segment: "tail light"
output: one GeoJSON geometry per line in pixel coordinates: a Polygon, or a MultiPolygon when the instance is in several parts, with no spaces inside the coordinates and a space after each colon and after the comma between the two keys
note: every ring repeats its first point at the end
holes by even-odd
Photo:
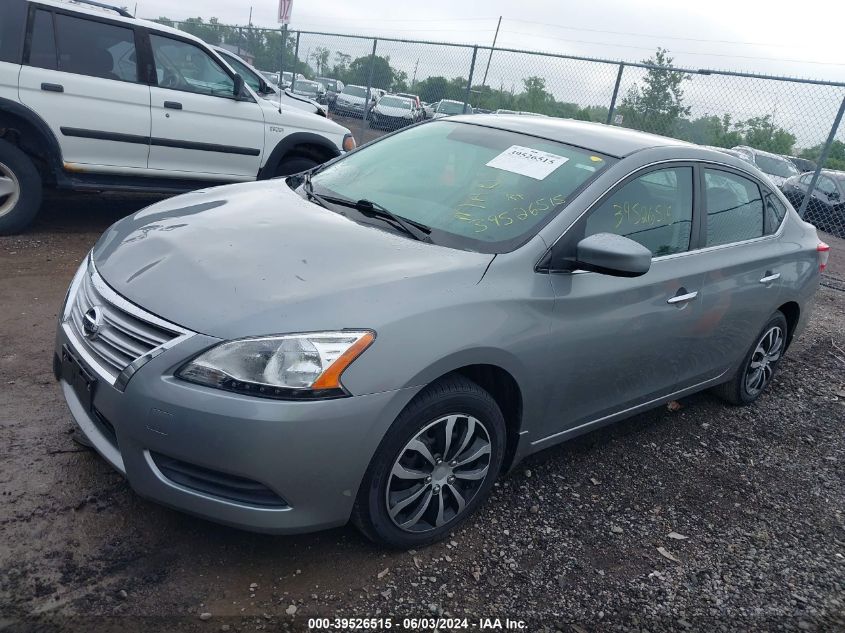
{"type": "Polygon", "coordinates": [[[823,242],[819,242],[817,249],[819,264],[819,271],[821,272],[826,269],[829,257],[829,253],[830,249],[829,245],[823,242]]]}

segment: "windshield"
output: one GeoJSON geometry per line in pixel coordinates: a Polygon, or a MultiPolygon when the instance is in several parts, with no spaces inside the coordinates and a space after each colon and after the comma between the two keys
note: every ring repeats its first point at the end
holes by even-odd
{"type": "Polygon", "coordinates": [[[324,78],[317,78],[318,83],[319,82],[328,90],[336,91],[337,87],[336,80],[324,78]]]}
{"type": "Polygon", "coordinates": [[[519,246],[532,236],[562,208],[580,188],[610,164],[614,159],[560,143],[502,130],[447,121],[437,121],[412,128],[374,143],[332,164],[315,174],[312,181],[315,192],[354,200],[367,199],[406,219],[429,226],[434,243],[483,252],[506,252],[519,246]]]}
{"type": "Polygon", "coordinates": [[[306,93],[311,94],[316,94],[318,91],[318,84],[314,82],[298,80],[294,85],[294,91],[306,93]]]}
{"type": "Polygon", "coordinates": [[[760,170],[767,174],[787,178],[800,173],[794,165],[785,159],[757,153],[755,157],[756,164],[760,170]]]}
{"type": "Polygon", "coordinates": [[[408,110],[412,109],[411,108],[411,102],[406,99],[388,96],[383,98],[379,101],[379,105],[386,107],[397,108],[408,110]]]}
{"type": "MultiPolygon", "coordinates": [[[[463,114],[463,103],[453,102],[441,101],[437,108],[437,112],[451,115],[456,114],[463,114]]],[[[467,109],[470,113],[469,105],[467,109]]]]}
{"type": "Polygon", "coordinates": [[[366,96],[366,89],[358,86],[347,86],[343,89],[342,93],[347,95],[365,98],[366,96]]]}

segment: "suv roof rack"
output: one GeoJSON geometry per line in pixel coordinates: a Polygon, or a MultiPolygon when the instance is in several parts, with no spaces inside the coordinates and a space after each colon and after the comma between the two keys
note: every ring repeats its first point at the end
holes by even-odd
{"type": "Polygon", "coordinates": [[[123,17],[134,18],[134,16],[124,9],[120,7],[107,4],[103,3],[93,0],[71,0],[74,2],[79,4],[83,4],[95,6],[100,8],[107,9],[114,11],[123,17]]]}

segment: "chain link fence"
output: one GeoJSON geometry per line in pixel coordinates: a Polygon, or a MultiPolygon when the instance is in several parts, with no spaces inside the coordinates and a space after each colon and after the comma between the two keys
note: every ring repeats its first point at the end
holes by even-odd
{"type": "Polygon", "coordinates": [[[263,71],[301,73],[305,78],[328,77],[360,88],[368,97],[359,113],[332,109],[335,95],[328,93],[329,114],[351,129],[362,143],[384,133],[374,129],[369,105],[386,93],[416,94],[424,105],[422,118],[464,112],[487,113],[515,112],[526,115],[572,118],[609,124],[655,133],[717,148],[754,163],[779,186],[802,216],[823,231],[845,239],[845,126],[840,125],[845,104],[845,83],[713,70],[678,68],[661,48],[646,64],[483,46],[307,31],[282,31],[190,21],[170,24],[215,44],[226,45],[263,71]]]}

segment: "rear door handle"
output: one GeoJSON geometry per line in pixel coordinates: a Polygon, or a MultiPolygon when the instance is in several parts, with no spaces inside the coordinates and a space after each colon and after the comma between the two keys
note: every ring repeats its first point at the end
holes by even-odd
{"type": "Polygon", "coordinates": [[[64,89],[63,85],[50,83],[41,83],[41,90],[60,93],[64,93],[64,89]]]}
{"type": "Polygon", "coordinates": [[[667,302],[669,304],[674,304],[683,303],[695,299],[699,292],[695,291],[680,295],[676,295],[668,299],[667,302]]]}
{"type": "Polygon", "coordinates": [[[183,107],[181,103],[173,101],[165,101],[164,103],[164,107],[170,109],[182,110],[183,107]]]}
{"type": "Polygon", "coordinates": [[[781,274],[779,273],[772,273],[774,274],[769,274],[760,279],[758,283],[765,284],[771,283],[780,278],[781,274]]]}

